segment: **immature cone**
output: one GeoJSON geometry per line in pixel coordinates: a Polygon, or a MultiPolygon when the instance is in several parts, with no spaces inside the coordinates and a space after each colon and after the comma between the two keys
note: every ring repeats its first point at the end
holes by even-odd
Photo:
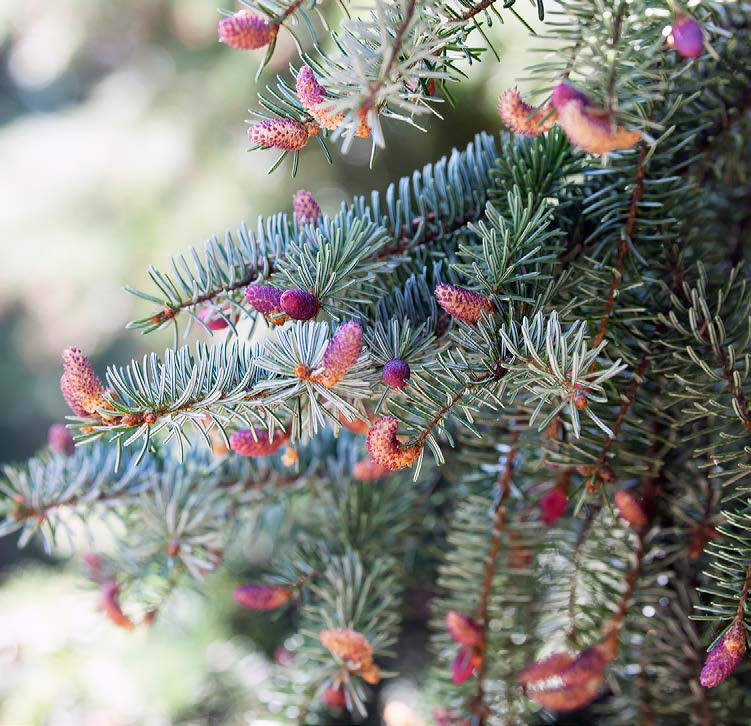
{"type": "Polygon", "coordinates": [[[482,641],[482,630],[478,624],[470,617],[457,611],[452,610],[447,613],[446,618],[446,624],[449,634],[453,640],[463,646],[470,647],[477,647],[482,641]]]}
{"type": "Polygon", "coordinates": [[[385,364],[382,373],[382,380],[389,386],[395,388],[400,388],[405,386],[407,381],[411,375],[411,368],[403,359],[397,358],[389,361],[385,364]]]}
{"type": "Polygon", "coordinates": [[[355,463],[352,472],[352,476],[357,479],[363,481],[375,481],[383,478],[388,475],[389,471],[380,464],[369,459],[365,459],[355,463]]]}
{"type": "Polygon", "coordinates": [[[87,358],[79,348],[66,348],[62,355],[64,367],[64,372],[60,382],[61,391],[67,403],[75,414],[82,417],[94,415],[98,415],[97,409],[106,405],[102,383],[96,375],[87,358]]]}
{"type": "Polygon", "coordinates": [[[458,685],[468,680],[476,671],[482,661],[482,657],[470,647],[462,647],[453,662],[451,668],[452,680],[454,684],[458,685]]]}
{"type": "Polygon", "coordinates": [[[313,380],[322,384],[327,387],[331,387],[339,382],[356,363],[362,351],[362,338],[363,332],[361,326],[356,321],[349,321],[340,327],[330,341],[324,353],[320,373],[315,376],[313,380]]]}
{"type": "Polygon", "coordinates": [[[251,284],[246,287],[245,292],[245,299],[256,311],[264,315],[269,315],[280,314],[283,312],[281,306],[281,298],[283,290],[272,286],[256,284],[251,284]]]}
{"type": "Polygon", "coordinates": [[[541,497],[539,504],[540,508],[540,520],[549,525],[554,523],[565,513],[567,502],[567,497],[565,492],[561,488],[556,488],[541,497]]]}
{"type": "Polygon", "coordinates": [[[372,661],[373,655],[372,647],[366,637],[361,633],[352,629],[345,628],[327,629],[320,632],[320,642],[330,651],[342,660],[347,662],[368,664],[372,661]]]}
{"type": "Polygon", "coordinates": [[[506,90],[501,96],[498,105],[499,115],[508,128],[517,135],[535,137],[549,130],[554,126],[556,119],[556,114],[549,104],[537,110],[532,106],[524,102],[518,90],[515,88],[506,90]]]}
{"type": "Polygon", "coordinates": [[[251,143],[266,148],[274,148],[286,151],[292,151],[301,149],[306,145],[311,134],[309,127],[302,123],[293,119],[281,118],[277,117],[272,119],[265,119],[250,126],[248,130],[248,138],[251,143]]]}
{"type": "Polygon", "coordinates": [[[565,653],[556,653],[541,661],[532,664],[521,673],[518,680],[527,690],[527,695],[546,709],[560,711],[572,711],[587,705],[595,698],[604,679],[605,668],[613,656],[604,645],[599,644],[586,649],[576,656],[565,653]]]}
{"type": "Polygon", "coordinates": [[[379,683],[381,679],[381,672],[380,667],[375,663],[370,661],[363,664],[363,665],[357,672],[362,679],[362,680],[371,685],[375,685],[379,683]]]}
{"type": "Polygon", "coordinates": [[[319,310],[319,303],[316,297],[307,291],[300,289],[291,289],[283,292],[280,298],[280,305],[284,313],[294,320],[308,320],[314,318],[317,314],[319,310]]]}
{"type": "Polygon", "coordinates": [[[296,191],[293,197],[293,210],[299,222],[306,223],[311,223],[316,222],[321,215],[321,210],[313,195],[308,191],[300,189],[296,191]]]}
{"type": "Polygon", "coordinates": [[[614,494],[614,503],[620,517],[634,528],[640,529],[646,526],[649,520],[644,509],[643,505],[635,495],[630,490],[621,489],[614,494]]]}
{"type": "Polygon", "coordinates": [[[277,452],[285,443],[287,436],[285,432],[279,429],[275,430],[273,436],[269,440],[269,432],[263,428],[257,427],[238,431],[231,434],[229,438],[231,450],[238,454],[248,457],[261,457],[271,455],[277,452]]]}
{"type": "Polygon", "coordinates": [[[241,10],[233,15],[221,19],[218,23],[217,29],[220,40],[231,47],[242,50],[254,50],[268,45],[274,38],[278,31],[278,25],[269,23],[262,17],[245,10],[241,10]]]}
{"type": "Polygon", "coordinates": [[[718,641],[709,653],[700,674],[700,682],[702,686],[709,688],[715,687],[725,680],[735,669],[743,658],[747,647],[745,627],[742,622],[735,622],[718,641]]]}
{"type": "Polygon", "coordinates": [[[204,322],[209,329],[215,331],[227,328],[229,325],[228,321],[223,317],[217,313],[217,311],[210,307],[205,307],[199,314],[200,319],[204,322]]]}
{"type": "Polygon", "coordinates": [[[633,147],[641,138],[641,132],[628,130],[620,126],[614,126],[604,111],[587,110],[589,103],[588,97],[567,83],[562,82],[554,89],[551,102],[558,115],[558,122],[573,145],[593,154],[601,154],[633,147]]]}
{"type": "Polygon", "coordinates": [[[676,14],[675,20],[667,37],[667,42],[670,47],[674,49],[682,56],[686,58],[697,58],[703,53],[704,45],[704,35],[702,27],[695,19],[684,13],[680,12],[676,14]]]}
{"type": "Polygon", "coordinates": [[[75,454],[75,446],[73,436],[70,430],[64,424],[53,424],[48,431],[48,444],[50,449],[55,452],[61,454],[65,454],[69,456],[75,454]]]}
{"type": "Polygon", "coordinates": [[[481,318],[483,312],[494,313],[494,306],[490,299],[478,293],[457,286],[441,283],[435,289],[435,293],[438,303],[450,316],[468,323],[477,323],[481,318]]]}
{"type": "Polygon", "coordinates": [[[422,443],[416,443],[407,447],[401,447],[396,436],[398,425],[397,419],[392,416],[386,416],[378,419],[372,424],[367,436],[366,445],[371,458],[375,462],[380,464],[389,471],[395,471],[411,465],[419,456],[423,447],[422,443]]]}
{"type": "Polygon", "coordinates": [[[128,616],[124,614],[119,603],[119,587],[115,581],[107,581],[102,584],[100,591],[100,608],[111,622],[117,626],[129,630],[133,629],[136,626],[128,616]]]}
{"type": "Polygon", "coordinates": [[[346,706],[346,697],[342,685],[334,686],[333,685],[326,688],[321,695],[321,701],[330,708],[342,708],[346,706]]]}
{"type": "Polygon", "coordinates": [[[233,595],[235,602],[246,608],[259,611],[268,611],[276,609],[288,603],[292,596],[292,592],[289,588],[279,585],[272,585],[252,584],[235,588],[233,595]]]}
{"type": "Polygon", "coordinates": [[[328,130],[334,130],[341,124],[345,117],[344,113],[333,113],[325,107],[325,101],[328,95],[326,90],[318,81],[312,69],[305,64],[298,73],[296,81],[296,91],[299,99],[310,115],[324,128],[328,130]]]}

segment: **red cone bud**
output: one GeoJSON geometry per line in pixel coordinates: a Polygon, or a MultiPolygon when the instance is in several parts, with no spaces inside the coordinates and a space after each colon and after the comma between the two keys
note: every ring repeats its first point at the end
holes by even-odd
{"type": "Polygon", "coordinates": [[[476,323],[482,318],[482,312],[493,313],[494,307],[490,299],[478,293],[457,286],[441,283],[435,289],[435,295],[440,306],[451,316],[468,323],[476,323]]]}
{"type": "Polygon", "coordinates": [[[629,490],[621,489],[614,494],[614,503],[620,517],[632,526],[637,529],[643,528],[647,525],[649,520],[642,504],[638,498],[629,490]]]}
{"type": "Polygon", "coordinates": [[[454,684],[458,685],[467,681],[475,672],[482,661],[481,656],[468,647],[462,647],[453,662],[451,668],[452,680],[454,684]]]}
{"type": "Polygon", "coordinates": [[[410,366],[401,359],[397,358],[389,361],[384,365],[382,376],[385,383],[391,387],[396,388],[404,387],[411,374],[410,366]]]}
{"type": "Polygon", "coordinates": [[[249,609],[260,611],[268,611],[276,609],[288,603],[292,596],[292,591],[287,587],[275,585],[252,584],[238,587],[233,591],[233,597],[236,603],[249,609]]]}
{"type": "Polygon", "coordinates": [[[367,436],[366,445],[372,460],[390,471],[402,469],[412,464],[418,457],[422,450],[422,443],[417,443],[407,447],[401,447],[396,436],[398,425],[398,420],[390,415],[377,420],[372,424],[367,436]]]}
{"type": "Polygon", "coordinates": [[[363,331],[358,322],[350,321],[341,325],[330,341],[324,353],[320,372],[313,377],[314,381],[321,383],[327,387],[331,387],[338,383],[356,363],[362,351],[362,339],[363,331]]]}
{"type": "Polygon", "coordinates": [[[565,512],[567,503],[567,497],[565,492],[559,488],[555,488],[543,496],[540,500],[540,520],[547,524],[552,524],[558,520],[565,512]]]}
{"type": "Polygon", "coordinates": [[[700,674],[700,682],[702,686],[709,688],[715,687],[724,681],[735,669],[741,661],[747,649],[747,641],[745,628],[742,622],[735,622],[723,635],[709,653],[700,674]]]}
{"type": "Polygon", "coordinates": [[[667,42],[670,47],[674,49],[682,56],[686,58],[697,58],[703,53],[704,45],[704,35],[702,27],[696,20],[684,13],[677,13],[673,24],[670,33],[667,38],[667,42]]]}
{"type": "Polygon", "coordinates": [[[372,661],[373,653],[372,647],[364,635],[355,630],[344,628],[323,630],[320,634],[320,641],[327,649],[344,661],[355,663],[363,663],[367,664],[372,661]]]}
{"type": "Polygon", "coordinates": [[[280,305],[283,311],[291,318],[295,320],[308,320],[314,318],[317,314],[319,310],[319,303],[316,297],[307,291],[299,289],[294,289],[283,292],[280,298],[280,305]]]}
{"type": "Polygon", "coordinates": [[[269,436],[269,432],[259,427],[237,431],[230,435],[230,448],[235,452],[243,456],[252,457],[261,457],[273,454],[280,449],[285,442],[287,437],[286,433],[280,429],[276,429],[270,440],[269,436]]]}
{"type": "Polygon", "coordinates": [[[482,641],[483,637],[481,628],[473,619],[466,615],[457,611],[451,611],[446,614],[446,623],[447,629],[452,639],[461,645],[469,647],[477,647],[482,641]]]}
{"type": "Polygon", "coordinates": [[[221,19],[218,23],[217,29],[220,40],[231,47],[242,50],[254,50],[268,45],[278,33],[278,26],[274,24],[269,24],[265,19],[246,10],[241,10],[233,15],[221,19]]]}

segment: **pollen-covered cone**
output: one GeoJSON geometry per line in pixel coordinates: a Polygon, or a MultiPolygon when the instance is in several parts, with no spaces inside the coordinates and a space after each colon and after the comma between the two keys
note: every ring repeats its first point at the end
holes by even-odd
{"type": "Polygon", "coordinates": [[[288,603],[291,598],[292,594],[291,590],[285,586],[277,585],[250,584],[238,587],[234,590],[233,595],[235,602],[242,606],[253,610],[264,611],[274,610],[288,603]]]}
{"type": "Polygon", "coordinates": [[[736,622],[727,630],[708,654],[700,674],[700,682],[702,686],[709,688],[715,687],[721,683],[732,673],[742,660],[747,648],[747,644],[745,628],[743,622],[736,622]]]}
{"type": "Polygon", "coordinates": [[[422,443],[416,443],[407,447],[401,447],[396,435],[398,427],[398,422],[396,418],[391,416],[386,416],[378,419],[371,426],[366,439],[366,446],[372,460],[390,471],[395,471],[411,465],[419,456],[422,450],[422,443]]]}
{"type": "Polygon", "coordinates": [[[482,318],[482,312],[493,313],[494,307],[490,299],[476,292],[457,286],[441,283],[435,289],[436,298],[439,304],[450,316],[468,323],[476,323],[482,318]]]}
{"type": "Polygon", "coordinates": [[[245,457],[261,457],[270,455],[276,453],[286,441],[287,436],[285,432],[279,429],[275,430],[271,438],[269,436],[269,432],[259,427],[242,430],[232,433],[229,438],[231,450],[245,457]]]}
{"type": "Polygon", "coordinates": [[[62,355],[64,367],[64,372],[60,382],[61,391],[68,405],[77,416],[88,416],[97,414],[97,409],[106,405],[102,383],[89,363],[87,357],[80,349],[71,347],[64,350],[62,355]]]}
{"type": "Polygon", "coordinates": [[[307,223],[316,222],[321,215],[321,210],[316,200],[311,192],[301,189],[296,191],[293,197],[293,210],[299,222],[307,223]]]}
{"type": "Polygon", "coordinates": [[[258,146],[288,151],[299,150],[307,144],[310,134],[309,126],[295,119],[279,118],[265,119],[250,126],[248,130],[248,137],[250,142],[258,146]]]}
{"type": "Polygon", "coordinates": [[[278,25],[270,24],[262,17],[245,10],[241,10],[233,15],[221,19],[218,23],[217,29],[220,40],[231,47],[242,50],[254,50],[268,45],[278,33],[278,25]]]}
{"type": "Polygon", "coordinates": [[[588,110],[589,101],[586,96],[566,83],[561,83],[555,89],[552,96],[552,103],[558,115],[558,122],[572,144],[589,153],[600,154],[632,148],[641,138],[641,132],[626,129],[618,125],[614,125],[603,111],[588,110]]]}
{"type": "Polygon", "coordinates": [[[551,129],[555,124],[557,114],[549,104],[538,110],[523,101],[518,89],[514,88],[506,91],[501,95],[498,105],[499,115],[508,128],[515,134],[532,137],[537,136],[551,129]]]}
{"type": "Polygon", "coordinates": [[[328,95],[326,89],[319,83],[311,67],[304,64],[298,73],[296,81],[296,90],[299,100],[311,116],[324,128],[328,130],[334,130],[341,124],[345,117],[344,113],[333,113],[325,107],[326,101],[328,95]]]}
{"type": "Polygon", "coordinates": [[[251,284],[246,287],[245,292],[245,299],[256,311],[262,314],[274,314],[282,312],[281,301],[282,289],[267,285],[251,284]]]}
{"type": "Polygon", "coordinates": [[[320,642],[330,651],[344,661],[355,663],[368,663],[372,662],[373,652],[372,647],[366,637],[360,632],[347,628],[340,628],[336,629],[327,629],[320,632],[320,642]]]}
{"type": "Polygon", "coordinates": [[[338,383],[356,363],[362,351],[362,341],[363,331],[358,322],[350,321],[340,327],[329,343],[324,353],[320,372],[313,377],[314,381],[321,383],[327,387],[331,387],[338,383]]]}

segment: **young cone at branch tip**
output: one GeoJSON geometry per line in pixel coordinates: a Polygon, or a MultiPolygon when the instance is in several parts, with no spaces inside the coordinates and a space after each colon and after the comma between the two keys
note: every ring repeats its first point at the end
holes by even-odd
{"type": "Polygon", "coordinates": [[[56,453],[63,454],[70,456],[75,453],[75,445],[72,433],[64,424],[53,424],[48,431],[48,445],[50,449],[56,453]]]}
{"type": "Polygon", "coordinates": [[[700,24],[692,17],[682,12],[677,12],[669,34],[667,37],[667,44],[677,52],[684,58],[697,58],[703,53],[704,45],[704,33],[700,24]]]}
{"type": "Polygon", "coordinates": [[[315,296],[309,292],[301,289],[293,289],[282,292],[280,299],[281,310],[294,320],[306,321],[312,319],[317,315],[320,308],[319,302],[315,296]]]}
{"type": "Polygon", "coordinates": [[[366,637],[360,632],[347,628],[339,628],[337,629],[326,629],[320,632],[320,641],[330,652],[337,656],[343,661],[355,664],[367,664],[371,662],[373,657],[372,647],[366,637]]]}
{"type": "Polygon", "coordinates": [[[499,115],[509,130],[518,135],[532,137],[538,136],[543,133],[550,130],[555,124],[557,114],[548,103],[538,110],[523,101],[520,92],[515,88],[504,91],[499,100],[498,107],[499,115]]]}
{"type": "Polygon", "coordinates": [[[334,130],[345,120],[345,113],[333,113],[324,107],[328,95],[326,90],[319,82],[310,66],[304,65],[298,73],[296,81],[296,90],[299,100],[311,116],[324,128],[328,130],[334,130]]]}
{"type": "Polygon", "coordinates": [[[482,656],[472,648],[468,647],[462,647],[452,663],[451,669],[452,681],[454,684],[459,685],[467,681],[476,671],[482,662],[482,656]]]}
{"type": "Polygon", "coordinates": [[[268,430],[258,427],[237,431],[231,434],[229,438],[232,451],[245,457],[262,457],[274,454],[283,446],[287,439],[287,434],[280,429],[276,429],[270,439],[268,430]]]}
{"type": "Polygon", "coordinates": [[[380,464],[369,459],[357,461],[353,467],[352,474],[353,478],[363,481],[376,481],[383,478],[389,474],[388,470],[380,464]]]}
{"type": "Polygon", "coordinates": [[[720,684],[732,673],[742,660],[747,648],[747,641],[745,627],[742,621],[735,621],[723,635],[708,654],[700,674],[700,684],[707,688],[712,688],[720,684]]]}
{"type": "Polygon", "coordinates": [[[100,601],[99,606],[102,611],[112,623],[121,628],[128,630],[132,630],[135,626],[134,622],[122,611],[119,601],[119,587],[117,583],[113,581],[106,581],[101,585],[100,592],[100,601]]]}
{"type": "Polygon", "coordinates": [[[483,636],[482,630],[475,620],[464,614],[457,611],[451,610],[446,615],[446,624],[449,634],[454,641],[463,646],[470,647],[475,647],[481,644],[483,636]]]}
{"type": "Polygon", "coordinates": [[[525,688],[529,697],[545,708],[557,711],[572,711],[587,705],[595,698],[604,679],[604,672],[612,657],[610,652],[602,643],[586,649],[576,656],[566,653],[556,653],[541,661],[532,664],[519,675],[518,680],[525,688]]]}
{"type": "Polygon", "coordinates": [[[383,381],[389,386],[395,388],[400,388],[405,386],[407,381],[411,375],[411,370],[409,365],[402,359],[397,358],[389,361],[384,365],[382,376],[383,381]]]}
{"type": "Polygon", "coordinates": [[[268,611],[277,609],[288,603],[292,596],[292,592],[287,586],[275,585],[251,584],[238,587],[233,591],[233,597],[236,603],[246,608],[259,611],[268,611]]]}
{"type": "Polygon", "coordinates": [[[440,306],[452,317],[468,323],[476,323],[481,319],[483,311],[492,315],[495,309],[491,300],[480,294],[458,286],[441,283],[435,287],[436,298],[440,306]]]}
{"type": "Polygon", "coordinates": [[[614,494],[614,503],[619,516],[626,522],[636,529],[640,529],[646,526],[649,521],[642,502],[629,490],[621,489],[614,494]]]}
{"type": "Polygon", "coordinates": [[[540,520],[546,524],[551,525],[557,521],[565,512],[567,504],[567,495],[559,486],[542,496],[539,503],[540,511],[540,520]]]}
{"type": "Polygon", "coordinates": [[[329,388],[337,384],[356,363],[362,351],[362,341],[363,333],[361,325],[353,320],[341,325],[328,344],[323,356],[320,372],[313,377],[314,381],[320,383],[329,388]]]}
{"type": "Polygon", "coordinates": [[[321,699],[322,703],[330,708],[344,708],[346,705],[346,696],[343,686],[340,684],[328,686],[321,695],[321,699]]]}
{"type": "Polygon", "coordinates": [[[408,467],[418,458],[422,450],[423,445],[419,442],[407,447],[401,447],[397,438],[398,420],[392,416],[387,416],[378,419],[372,424],[367,436],[366,445],[371,458],[375,462],[380,464],[389,471],[394,471],[408,467]]]}
{"type": "Polygon", "coordinates": [[[262,17],[245,10],[241,10],[233,15],[220,19],[217,26],[219,39],[227,45],[240,50],[254,50],[266,46],[274,39],[278,32],[278,25],[269,23],[262,17]]]}
{"type": "Polygon", "coordinates": [[[614,125],[603,110],[588,110],[590,103],[588,97],[567,83],[563,82],[557,85],[553,92],[551,102],[558,115],[558,122],[572,144],[589,153],[600,154],[632,148],[641,138],[641,132],[628,130],[620,126],[614,125]]]}
{"type": "Polygon", "coordinates": [[[316,200],[311,192],[301,189],[296,191],[293,197],[293,210],[299,223],[313,223],[317,221],[321,215],[321,210],[316,200]]]}
{"type": "Polygon", "coordinates": [[[278,117],[271,119],[265,119],[250,126],[248,130],[249,141],[254,145],[266,148],[274,148],[286,151],[292,151],[302,149],[307,143],[311,135],[316,135],[310,131],[315,131],[310,125],[291,119],[278,117]]]}
{"type": "Polygon", "coordinates": [[[284,291],[273,286],[257,284],[247,285],[245,292],[245,299],[255,310],[265,316],[268,321],[276,325],[280,325],[290,319],[281,308],[281,297],[284,291]]]}
{"type": "Polygon", "coordinates": [[[60,382],[61,391],[65,400],[75,415],[85,417],[94,415],[98,416],[97,409],[105,406],[104,389],[100,380],[89,363],[86,355],[78,348],[66,348],[62,355],[64,367],[64,372],[60,382]]]}

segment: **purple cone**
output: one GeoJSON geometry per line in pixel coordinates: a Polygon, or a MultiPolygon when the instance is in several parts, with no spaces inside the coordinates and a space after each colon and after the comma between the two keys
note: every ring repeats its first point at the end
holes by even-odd
{"type": "Polygon", "coordinates": [[[272,286],[252,284],[248,286],[245,291],[245,300],[258,312],[265,315],[279,313],[282,311],[280,302],[283,290],[272,286]]]}
{"type": "Polygon", "coordinates": [[[282,293],[280,300],[281,309],[291,318],[297,320],[308,320],[313,318],[317,315],[319,308],[319,304],[317,298],[307,291],[300,289],[292,289],[282,293]]]}
{"type": "Polygon", "coordinates": [[[704,45],[703,31],[701,25],[691,17],[683,15],[677,18],[672,27],[668,42],[680,55],[686,58],[697,58],[702,54],[704,45]]]}
{"type": "Polygon", "coordinates": [[[384,382],[391,387],[398,388],[405,386],[407,381],[410,377],[411,373],[410,366],[402,359],[397,358],[389,361],[384,365],[382,376],[384,382]]]}

